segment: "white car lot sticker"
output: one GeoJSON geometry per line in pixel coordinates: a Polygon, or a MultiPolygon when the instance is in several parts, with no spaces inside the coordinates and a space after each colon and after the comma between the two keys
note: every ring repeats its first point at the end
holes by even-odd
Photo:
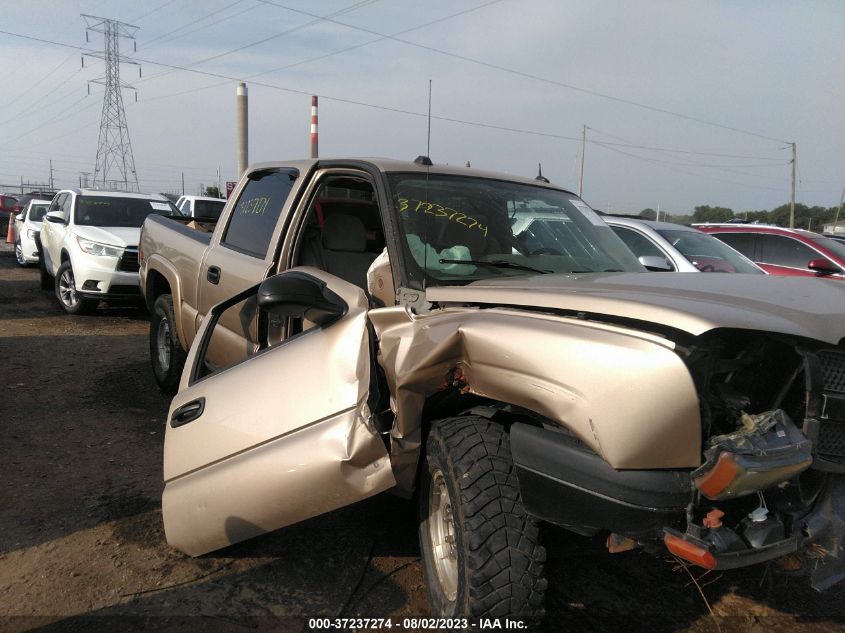
{"type": "Polygon", "coordinates": [[[150,202],[151,207],[155,210],[160,210],[167,211],[171,210],[169,204],[162,202],[150,202]]]}
{"type": "Polygon", "coordinates": [[[580,200],[570,200],[571,204],[577,208],[591,223],[597,226],[606,226],[605,222],[587,204],[580,200]]]}

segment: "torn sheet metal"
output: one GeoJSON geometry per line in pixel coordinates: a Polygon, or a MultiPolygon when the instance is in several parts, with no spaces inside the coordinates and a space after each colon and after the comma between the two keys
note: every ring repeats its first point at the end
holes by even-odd
{"type": "Polygon", "coordinates": [[[412,315],[402,307],[370,311],[370,317],[379,338],[379,359],[388,379],[396,421],[391,432],[391,459],[399,487],[406,492],[412,489],[421,442],[420,417],[426,398],[446,386],[447,378],[459,370],[467,392],[534,411],[567,427],[615,468],[680,468],[700,465],[700,423],[697,393],[687,369],[667,339],[604,324],[518,310],[457,308],[433,311],[425,315],[412,315]]]}

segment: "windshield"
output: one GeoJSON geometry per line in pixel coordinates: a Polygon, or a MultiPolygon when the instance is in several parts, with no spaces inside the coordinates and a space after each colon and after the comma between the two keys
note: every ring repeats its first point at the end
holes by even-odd
{"type": "Polygon", "coordinates": [[[194,216],[199,218],[218,219],[225,205],[225,201],[216,201],[196,200],[194,203],[194,216]]]}
{"type": "Polygon", "coordinates": [[[30,208],[28,216],[29,220],[36,222],[41,222],[49,207],[49,203],[44,204],[32,204],[30,208]]]}
{"type": "Polygon", "coordinates": [[[429,283],[464,283],[481,279],[551,272],[558,273],[579,273],[609,271],[645,271],[632,253],[591,208],[573,194],[538,186],[470,177],[397,173],[389,175],[393,202],[398,213],[412,280],[421,280],[425,269],[429,283]]]}
{"type": "Polygon", "coordinates": [[[657,229],[657,233],[663,237],[702,272],[719,272],[761,274],[766,274],[759,268],[723,242],[707,234],[692,230],[677,230],[657,229]]]}
{"type": "Polygon", "coordinates": [[[76,201],[75,220],[76,225],[82,225],[106,227],[140,227],[149,214],[173,215],[179,215],[179,211],[170,203],[164,200],[155,200],[114,196],[83,196],[78,196],[76,201]]]}
{"type": "Polygon", "coordinates": [[[818,238],[813,238],[816,243],[828,250],[841,259],[845,261],[845,243],[833,238],[825,237],[820,237],[818,238]]]}

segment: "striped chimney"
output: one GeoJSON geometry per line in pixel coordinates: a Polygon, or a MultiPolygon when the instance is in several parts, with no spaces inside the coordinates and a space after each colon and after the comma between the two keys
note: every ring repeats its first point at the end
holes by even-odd
{"type": "Polygon", "coordinates": [[[318,98],[316,95],[311,98],[311,125],[310,132],[311,154],[311,158],[314,159],[318,158],[318,98]]]}

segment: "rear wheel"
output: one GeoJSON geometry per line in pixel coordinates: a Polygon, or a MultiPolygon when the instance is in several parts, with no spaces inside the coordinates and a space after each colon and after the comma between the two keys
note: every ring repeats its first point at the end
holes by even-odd
{"type": "Polygon", "coordinates": [[[155,378],[160,388],[166,393],[172,395],[177,391],[187,354],[183,349],[176,330],[172,296],[168,294],[158,296],[154,304],[151,316],[149,337],[150,357],[155,378]]]}
{"type": "Polygon", "coordinates": [[[75,315],[83,313],[91,304],[83,298],[76,289],[75,278],[72,267],[71,262],[67,259],[60,266],[56,274],[55,283],[55,293],[63,309],[69,314],[75,315]]]}
{"type": "Polygon", "coordinates": [[[420,495],[420,543],[430,603],[435,616],[460,618],[501,617],[525,618],[533,624],[544,615],[543,604],[547,582],[542,576],[546,551],[539,543],[539,525],[522,507],[514,465],[510,456],[509,436],[501,426],[479,416],[462,416],[436,422],[428,438],[420,495]]]}

